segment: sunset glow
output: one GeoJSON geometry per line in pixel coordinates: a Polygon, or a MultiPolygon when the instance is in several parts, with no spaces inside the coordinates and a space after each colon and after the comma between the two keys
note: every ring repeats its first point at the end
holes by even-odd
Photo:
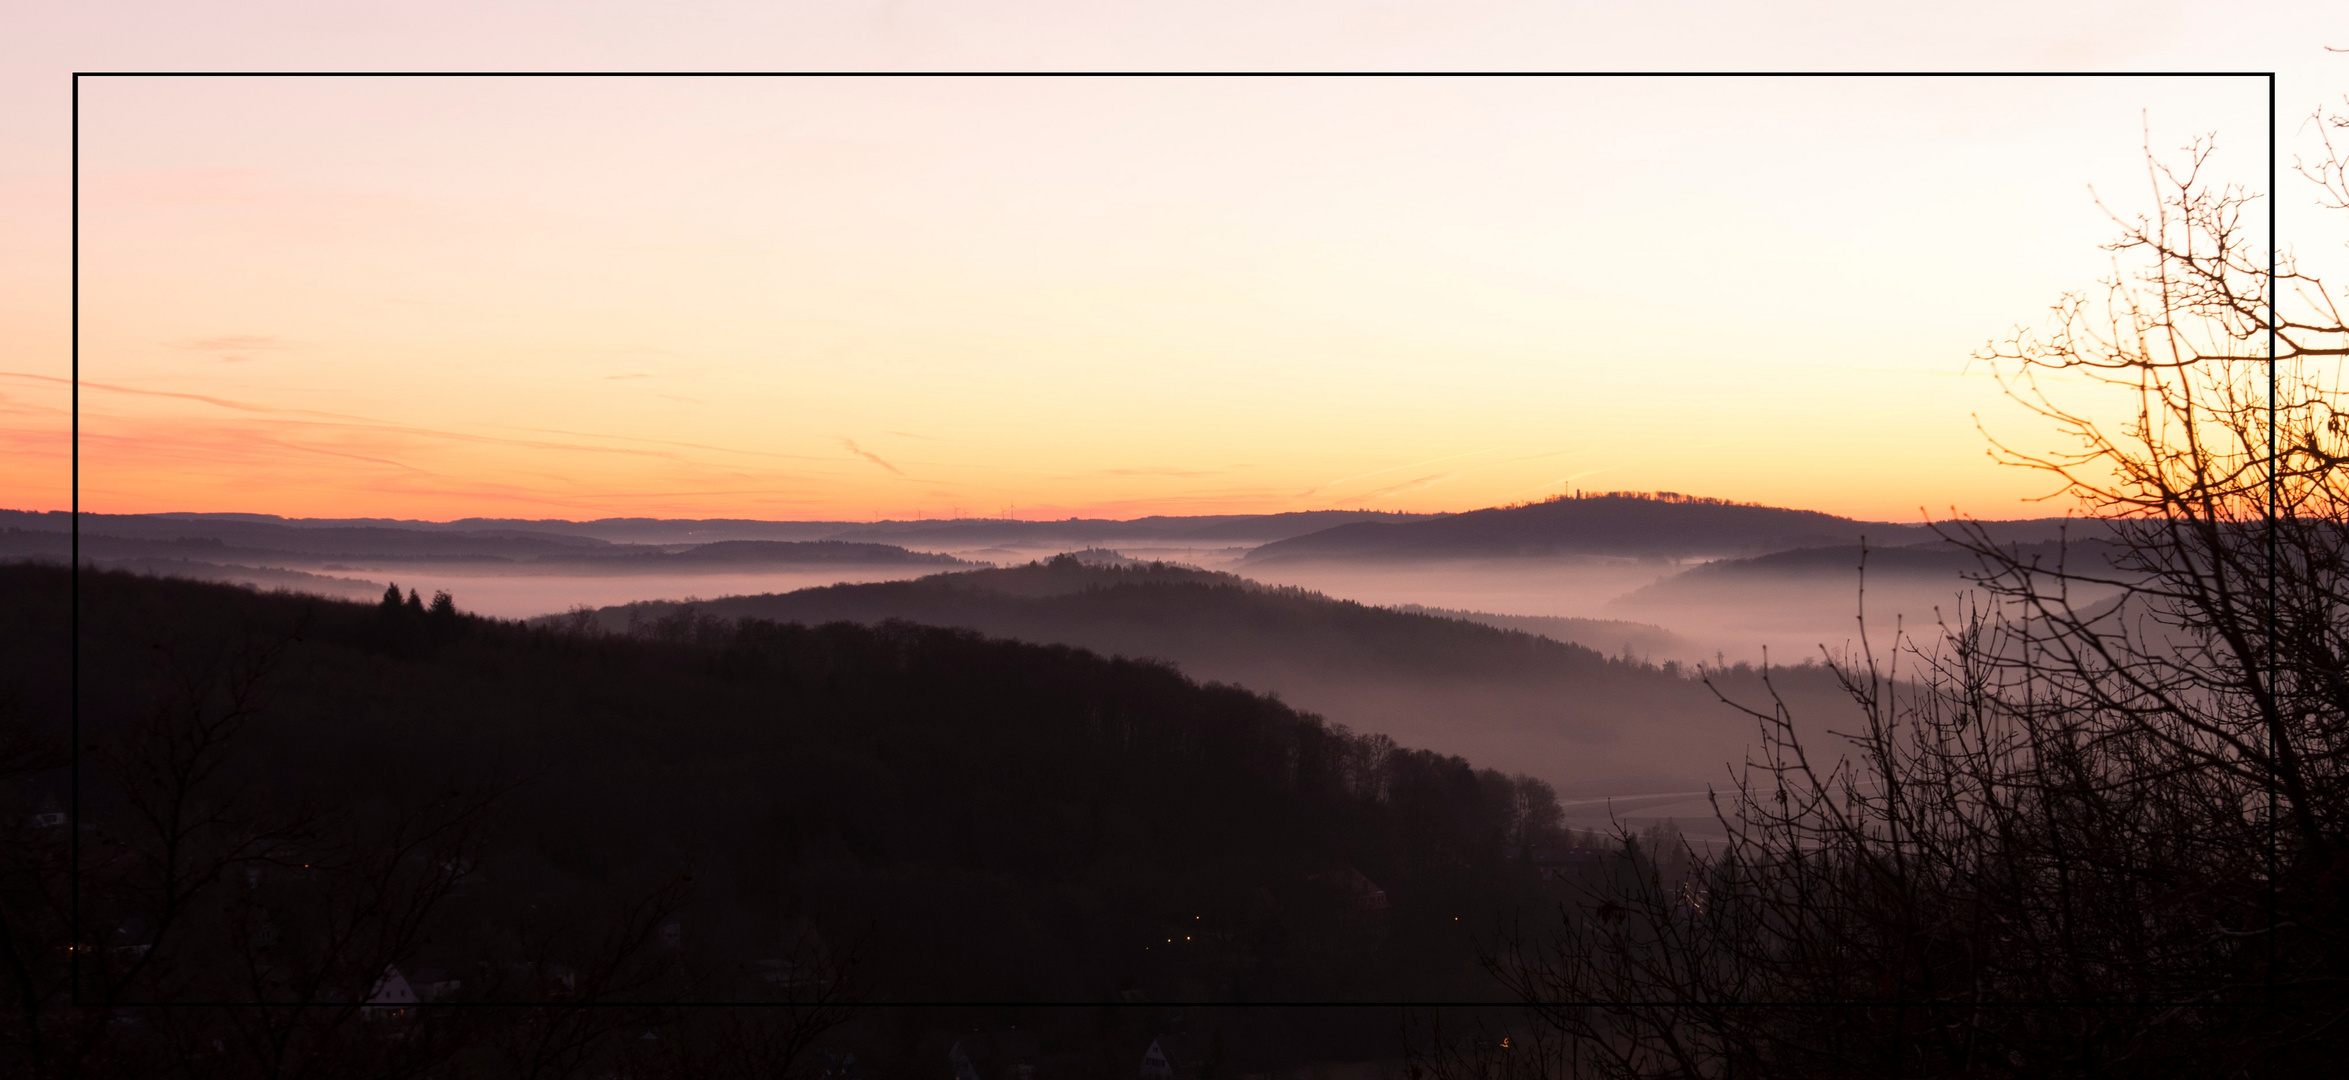
{"type": "MultiPolygon", "coordinates": [[[[2258,176],[2266,100],[2256,79],[2029,79],[86,79],[81,90],[82,508],[105,512],[245,510],[298,516],[879,518],[1261,512],[1329,508],[1461,510],[1589,489],[1674,490],[1882,519],[2038,516],[2045,479],[1993,465],[1977,423],[2023,443],[2043,436],[1968,355],[2112,268],[2096,246],[2112,229],[2089,189],[2123,212],[2143,201],[2143,124],[2159,150],[2217,131],[2223,170],[2258,176]]],[[[3,375],[12,492],[59,467],[62,371],[16,362],[3,375]]]]}

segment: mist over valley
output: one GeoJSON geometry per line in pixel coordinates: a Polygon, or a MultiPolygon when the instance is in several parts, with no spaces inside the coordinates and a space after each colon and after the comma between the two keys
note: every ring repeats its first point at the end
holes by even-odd
{"type": "MultiPolygon", "coordinates": [[[[1769,693],[1752,673],[1765,655],[1782,670],[1776,685],[1815,732],[1849,718],[1849,702],[1817,661],[1856,642],[1862,539],[1866,540],[1870,643],[1888,649],[1894,627],[1925,628],[1956,607],[1974,557],[1925,528],[1676,496],[1603,495],[1442,516],[1340,512],[1050,521],[975,519],[867,523],[654,520],[409,522],[375,519],[293,520],[241,514],[83,515],[81,550],[86,566],[369,600],[393,583],[426,595],[445,590],[468,612],[642,634],[682,618],[875,625],[894,620],[1167,663],[1191,678],[1264,692],[1353,729],[1539,776],[1572,797],[1695,791],[1724,781],[1752,747],[1753,719],[1719,702],[1714,689],[1761,707],[1769,693]]],[[[63,562],[65,515],[0,512],[0,559],[63,562]]],[[[2055,554],[2060,522],[2011,522],[1987,526],[1990,538],[2055,554]]]]}

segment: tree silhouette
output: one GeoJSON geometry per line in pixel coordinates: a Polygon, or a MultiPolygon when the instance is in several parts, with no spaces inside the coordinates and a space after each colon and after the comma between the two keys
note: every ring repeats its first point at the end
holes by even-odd
{"type": "MultiPolygon", "coordinates": [[[[1487,1037],[1448,1047],[1423,1036],[1421,1067],[1442,1076],[2300,1075],[2349,1056],[2349,584],[2349,430],[2335,358],[2349,355],[2349,329],[2325,285],[2286,256],[2271,271],[2254,195],[2205,180],[2212,146],[2198,141],[2172,166],[2147,153],[2157,208],[2125,218],[2111,250],[2135,268],[2057,306],[2053,324],[1985,350],[2010,392],[2075,440],[2066,454],[2031,454],[1993,443],[2002,460],[2046,472],[2118,548],[2092,565],[2028,556],[1963,520],[1944,529],[1979,558],[1978,593],[1930,638],[1840,657],[1836,667],[1866,720],[1844,746],[1804,741],[1782,700],[1752,704],[1763,747],[1715,800],[1729,842],[1673,875],[1654,866],[1595,890],[1556,927],[1505,937],[1486,960],[1530,1010],[1506,1053],[1487,1037]],[[2116,390],[2135,406],[2117,426],[2042,389],[2049,372],[2116,390]]],[[[2303,167],[2334,209],[2349,209],[2341,155],[2303,167]]]]}

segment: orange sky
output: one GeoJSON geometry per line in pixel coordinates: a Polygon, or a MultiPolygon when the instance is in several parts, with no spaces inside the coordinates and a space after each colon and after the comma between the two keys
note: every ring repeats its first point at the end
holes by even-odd
{"type": "MultiPolygon", "coordinates": [[[[653,80],[107,79],[82,83],[83,508],[101,512],[248,511],[303,516],[737,517],[1119,516],[1340,508],[1460,510],[1584,489],[1673,490],[1897,520],[1952,509],[1987,517],[2036,516],[2042,479],[1989,464],[1975,421],[2028,442],[2035,431],[1967,355],[2108,269],[2091,185],[2120,207],[2142,203],[2141,115],[2164,146],[2212,129],[2228,141],[2221,167],[2254,176],[2265,97],[2257,81],[2101,80],[653,80]]],[[[52,335],[13,323],[0,379],[0,504],[56,509],[63,370],[39,358],[52,335]]]]}

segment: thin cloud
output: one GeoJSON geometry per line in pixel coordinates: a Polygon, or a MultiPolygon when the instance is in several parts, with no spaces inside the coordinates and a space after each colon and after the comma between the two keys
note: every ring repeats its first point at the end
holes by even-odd
{"type": "MultiPolygon", "coordinates": [[[[279,415],[316,417],[348,426],[470,442],[543,449],[662,457],[683,460],[677,455],[619,447],[605,447],[497,437],[419,427],[360,416],[306,409],[267,406],[204,395],[133,388],[82,380],[81,387],[121,394],[190,400],[243,412],[279,415]]],[[[667,446],[749,456],[806,461],[824,460],[820,456],[740,449],[644,437],[515,426],[511,430],[667,446]]],[[[22,372],[0,371],[0,376],[61,385],[71,385],[71,379],[22,372]]]]}
{"type": "MultiPolygon", "coordinates": [[[[118,393],[198,401],[219,407],[248,412],[314,415],[344,420],[364,420],[365,418],[311,410],[262,406],[203,395],[140,389],[82,380],[78,384],[83,387],[118,393]]],[[[1,376],[65,385],[74,385],[72,379],[21,372],[0,371],[1,376]]]]}
{"type": "Polygon", "coordinates": [[[223,335],[219,336],[184,339],[169,343],[173,347],[191,351],[226,352],[258,351],[294,348],[293,344],[273,335],[223,335]]]}
{"type": "Polygon", "coordinates": [[[1456,471],[1453,475],[1460,476],[1527,461],[1539,460],[1559,456],[1582,453],[1582,449],[1573,449],[1552,451],[1535,454],[1518,456],[1482,464],[1456,471]]]}
{"type": "Polygon", "coordinates": [[[1371,501],[1393,495],[1420,489],[1451,480],[1460,474],[1454,472],[1443,472],[1421,477],[1359,496],[1360,501],[1371,501]]]}
{"type": "Polygon", "coordinates": [[[1148,476],[1182,478],[1198,478],[1216,475],[1222,470],[1189,470],[1166,467],[1141,467],[1137,468],[1122,468],[1102,470],[1103,474],[1115,476],[1148,476]]]}
{"type": "Polygon", "coordinates": [[[1066,504],[1054,503],[1025,506],[1024,511],[1044,517],[1117,517],[1121,515],[1144,515],[1186,511],[1195,513],[1238,512],[1244,507],[1250,512],[1274,512],[1291,508],[1286,489],[1236,488],[1136,499],[1118,499],[1066,504]]]}
{"type": "Polygon", "coordinates": [[[1564,484],[1594,474],[1611,470],[1621,466],[1609,466],[1579,472],[1542,484],[1505,493],[1500,498],[1507,498],[1564,484]]]}
{"type": "Polygon", "coordinates": [[[562,346],[527,347],[524,351],[536,353],[551,353],[571,355],[653,355],[682,358],[684,354],[672,350],[647,346],[633,346],[589,348],[562,346]]]}
{"type": "MultiPolygon", "coordinates": [[[[1437,474],[1381,489],[1367,494],[1349,497],[1355,501],[1366,501],[1413,490],[1490,469],[1519,463],[1585,452],[1581,447],[1514,456],[1437,474]]],[[[1489,453],[1501,448],[1434,459],[1438,461],[1450,460],[1478,453],[1489,453]]],[[[1391,472],[1396,470],[1390,469],[1381,472],[1391,472]]]]}
{"type": "Polygon", "coordinates": [[[903,478],[905,474],[898,468],[875,454],[861,449],[854,440],[843,437],[838,440],[851,453],[867,460],[903,478]]]}
{"type": "Polygon", "coordinates": [[[526,463],[498,470],[504,481],[473,475],[470,462],[454,475],[402,461],[385,450],[344,441],[350,433],[371,431],[357,426],[265,419],[239,422],[232,428],[215,421],[181,419],[164,430],[101,413],[93,417],[98,429],[84,431],[84,442],[107,460],[130,466],[133,473],[152,466],[175,470],[203,465],[212,477],[231,473],[261,478],[288,469],[299,480],[312,469],[294,462],[295,455],[318,455],[385,468],[337,471],[337,485],[350,490],[520,502],[582,509],[652,494],[671,499],[680,492],[786,498],[815,489],[808,478],[792,475],[729,475],[701,467],[654,481],[662,486],[653,492],[584,490],[581,476],[570,470],[532,467],[526,463]]]}
{"type": "Polygon", "coordinates": [[[548,429],[528,427],[512,427],[513,430],[565,435],[672,446],[731,454],[803,461],[833,460],[820,455],[800,454],[751,450],[645,437],[573,431],[565,429],[548,429]]]}
{"type": "Polygon", "coordinates": [[[62,404],[53,404],[33,400],[27,397],[0,392],[0,415],[39,415],[45,417],[59,417],[69,415],[69,407],[62,402],[67,401],[67,396],[61,392],[54,398],[62,404]]]}
{"type": "MultiPolygon", "coordinates": [[[[375,464],[423,476],[437,475],[430,471],[395,459],[313,446],[283,438],[241,429],[232,433],[199,434],[183,431],[170,443],[169,458],[174,461],[183,461],[195,455],[224,462],[251,462],[272,449],[375,464]]],[[[120,435],[97,431],[84,431],[80,436],[85,447],[107,447],[126,452],[125,457],[155,450],[154,441],[146,435],[120,435]]]]}
{"type": "Polygon", "coordinates": [[[1480,454],[1495,452],[1504,448],[1497,447],[1467,452],[1381,469],[1328,481],[1300,493],[1297,497],[1310,496],[1337,485],[1384,474],[1480,454]]]}

